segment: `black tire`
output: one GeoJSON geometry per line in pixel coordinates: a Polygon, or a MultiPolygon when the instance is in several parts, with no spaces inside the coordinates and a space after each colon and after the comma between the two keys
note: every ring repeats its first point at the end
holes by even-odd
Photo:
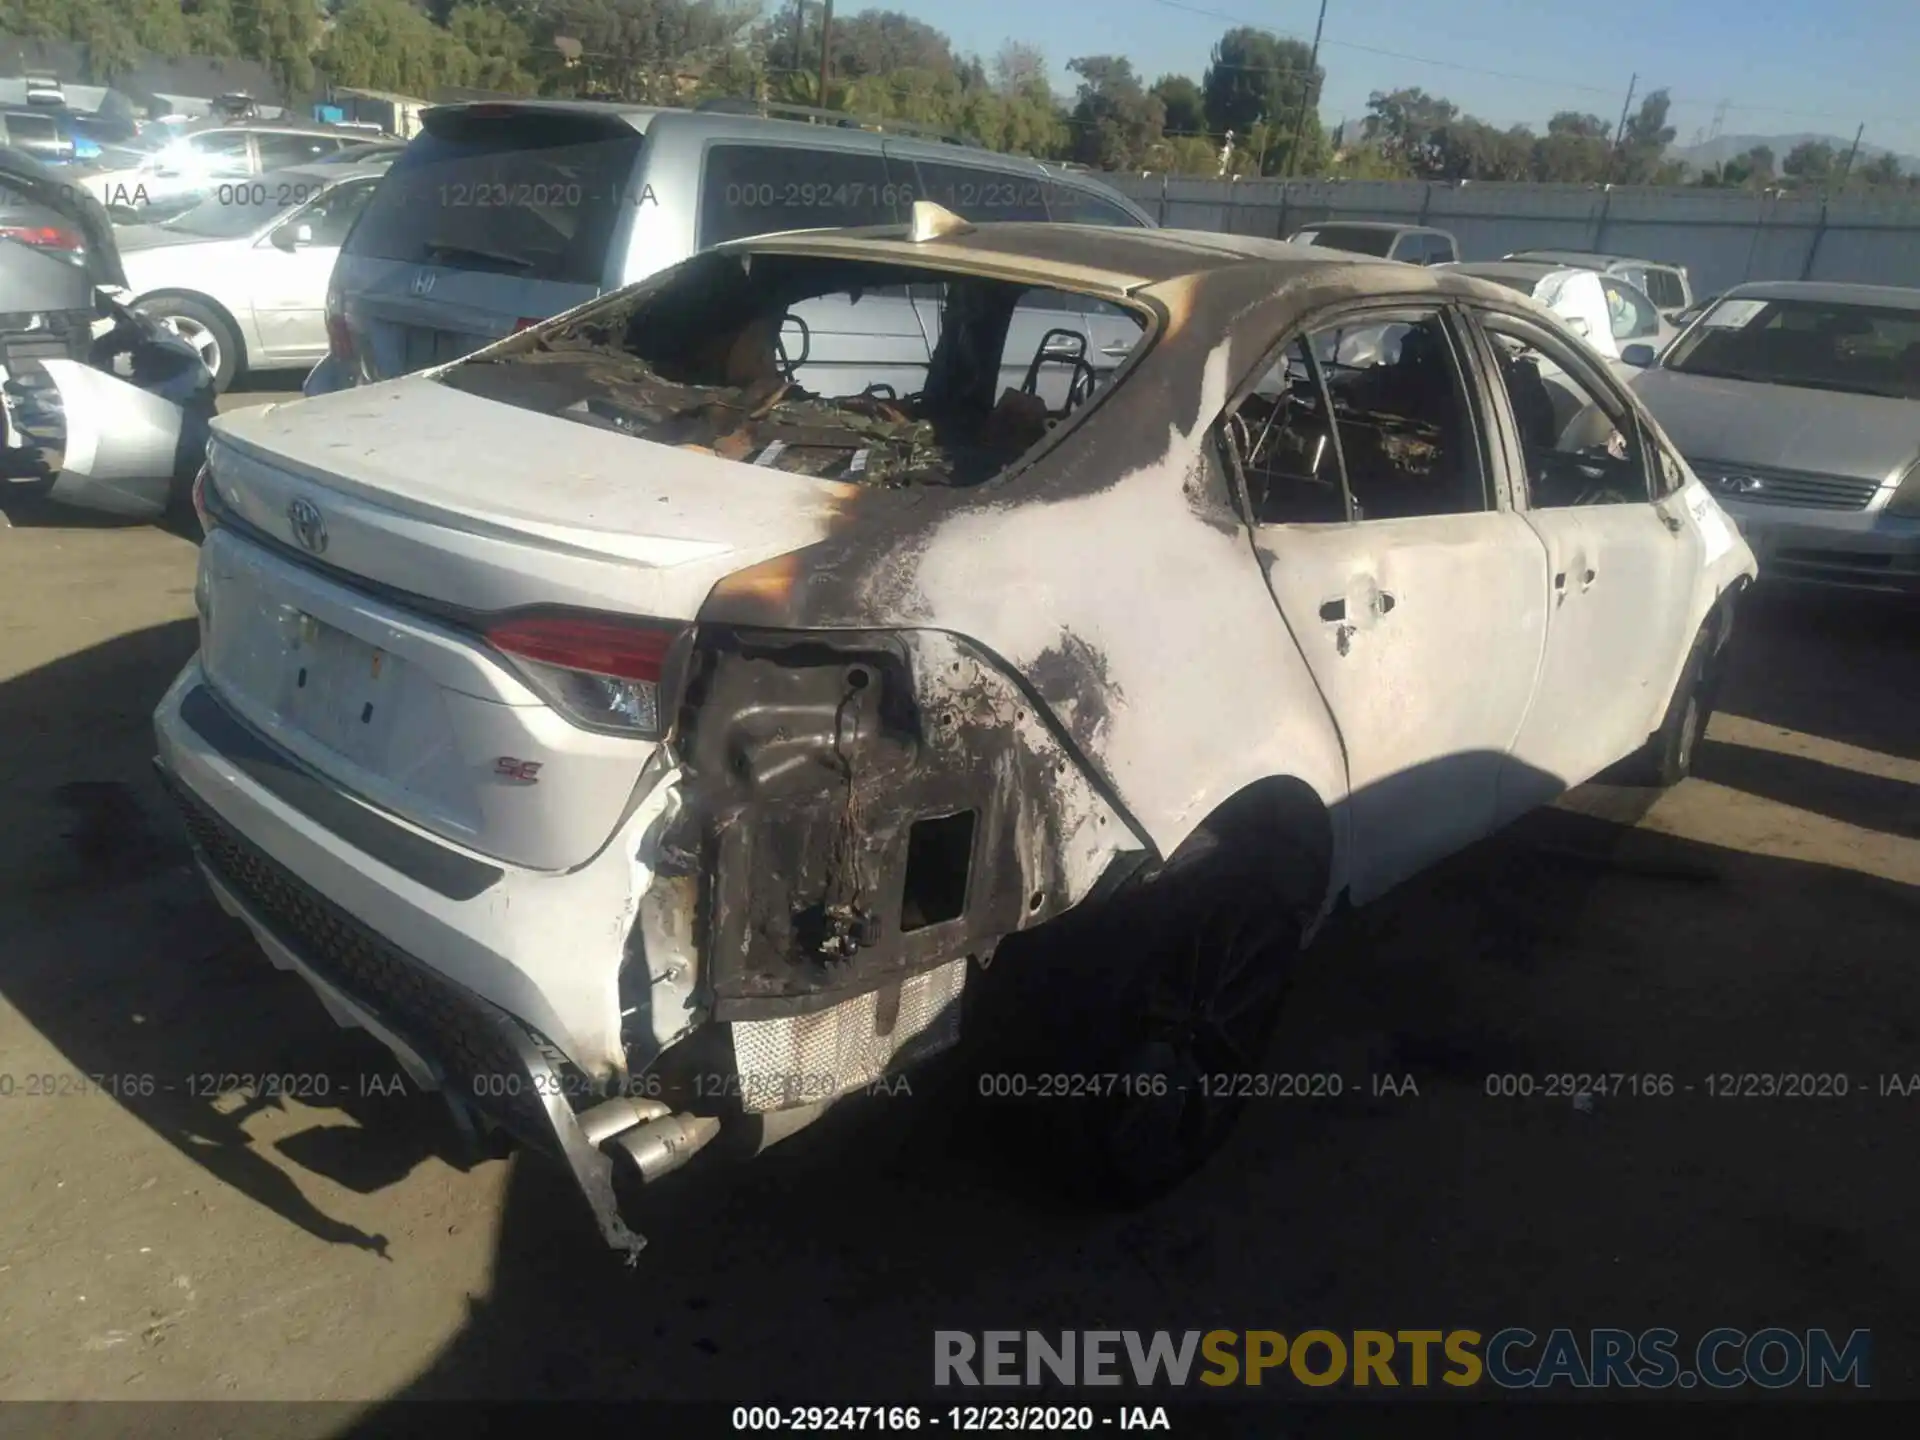
{"type": "Polygon", "coordinates": [[[1056,973],[1040,1049],[1026,1048],[1010,1069],[1026,1092],[997,1102],[1072,1199],[1105,1207],[1140,1205],[1167,1193],[1193,1174],[1225,1143],[1244,1107],[1245,1097],[1217,1084],[1217,1077],[1256,1071],[1278,1018],[1300,942],[1299,919],[1277,893],[1274,881],[1239,846],[1206,836],[1196,854],[1185,852],[1140,892],[1115,899],[1095,924],[1072,938],[1081,963],[1068,956],[1022,956],[1056,973]],[[1044,1087],[1067,1085],[1064,1097],[1044,1087]]]}
{"type": "Polygon", "coordinates": [[[1689,653],[1662,723],[1642,748],[1623,767],[1623,783],[1658,788],[1672,788],[1692,773],[1697,751],[1711,717],[1716,696],[1720,658],[1728,631],[1730,615],[1716,610],[1702,626],[1689,653]]]}
{"type": "Polygon", "coordinates": [[[235,328],[217,307],[189,296],[162,294],[140,299],[132,308],[164,322],[180,322],[177,327],[192,340],[203,336],[210,341],[215,354],[211,357],[203,353],[213,374],[215,393],[224,393],[244,369],[245,359],[242,342],[235,328]]]}

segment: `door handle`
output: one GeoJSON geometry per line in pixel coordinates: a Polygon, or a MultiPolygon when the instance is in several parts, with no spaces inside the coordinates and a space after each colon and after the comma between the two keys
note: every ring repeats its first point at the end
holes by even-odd
{"type": "Polygon", "coordinates": [[[1114,358],[1123,358],[1131,354],[1135,347],[1131,344],[1118,343],[1101,348],[1100,352],[1103,356],[1114,358]]]}
{"type": "MultiPolygon", "coordinates": [[[[1347,619],[1346,601],[1342,596],[1323,602],[1319,609],[1319,615],[1324,623],[1341,623],[1347,619]]],[[[1376,597],[1368,609],[1374,616],[1382,616],[1392,611],[1398,602],[1390,592],[1377,592],[1376,597]]]]}

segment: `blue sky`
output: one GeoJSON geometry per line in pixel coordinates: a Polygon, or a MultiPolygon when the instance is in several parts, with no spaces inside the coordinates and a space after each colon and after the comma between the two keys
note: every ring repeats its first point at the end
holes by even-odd
{"type": "MultiPolygon", "coordinates": [[[[1867,144],[1920,155],[1920,3],[1911,0],[1418,0],[1330,0],[1321,52],[1328,79],[1321,113],[1329,125],[1363,115],[1370,91],[1417,85],[1493,122],[1539,125],[1555,110],[1573,108],[1617,118],[1631,75],[1640,73],[1639,94],[1665,85],[1675,98],[1670,118],[1683,145],[1705,135],[1720,101],[1728,101],[1723,134],[1831,133],[1847,138],[1865,121],[1867,144]]],[[[1125,54],[1149,80],[1171,70],[1200,78],[1215,39],[1237,22],[1311,39],[1318,0],[1106,0],[1083,7],[1018,0],[880,0],[870,8],[897,9],[940,27],[963,49],[990,58],[1007,37],[1039,45],[1053,66],[1056,89],[1071,92],[1065,62],[1082,53],[1125,54]]],[[[842,15],[870,7],[861,0],[841,0],[842,15]]]]}

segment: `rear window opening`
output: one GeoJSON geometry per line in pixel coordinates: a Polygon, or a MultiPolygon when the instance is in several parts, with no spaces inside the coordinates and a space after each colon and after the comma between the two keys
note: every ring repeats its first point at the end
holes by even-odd
{"type": "Polygon", "coordinates": [[[625,209],[641,201],[632,181],[644,136],[619,120],[505,109],[456,112],[435,119],[429,130],[415,137],[391,167],[345,247],[347,253],[407,263],[509,274],[529,279],[598,286],[604,282],[613,235],[625,209]]]}
{"type": "Polygon", "coordinates": [[[1145,334],[1146,315],[1089,296],[916,266],[767,253],[708,252],[586,310],[555,331],[535,331],[444,372],[439,382],[493,400],[659,443],[816,478],[881,486],[977,484],[1003,471],[1096,398],[1145,334]]]}

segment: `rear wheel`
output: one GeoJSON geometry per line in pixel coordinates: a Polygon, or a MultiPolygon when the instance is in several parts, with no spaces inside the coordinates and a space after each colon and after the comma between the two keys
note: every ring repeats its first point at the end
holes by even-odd
{"type": "Polygon", "coordinates": [[[1034,1160],[1074,1198],[1099,1205],[1133,1205],[1164,1194],[1201,1167],[1229,1137],[1246,1097],[1228,1078],[1256,1069],[1279,1015],[1301,931],[1293,909],[1276,894],[1275,876],[1250,862],[1245,845],[1197,835],[1161,875],[1075,924],[1072,915],[1049,943],[996,963],[1026,971],[1034,987],[1022,986],[1017,1004],[1002,990],[997,1018],[982,1017],[987,1032],[1013,1042],[1010,1048],[994,1045],[998,1085],[981,1093],[1011,1096],[1012,1105],[996,1105],[997,1121],[1028,1144],[1034,1160]]]}
{"type": "Polygon", "coordinates": [[[1123,1203],[1139,1203],[1163,1194],[1195,1172],[1225,1143],[1245,1104],[1246,1089],[1234,1080],[1257,1069],[1277,1021],[1300,934],[1297,923],[1250,874],[1220,871],[1197,877],[1183,903],[1172,906],[1143,960],[1133,1000],[1112,1034],[1107,1059],[1095,1072],[1112,1078],[1088,1105],[1081,1136],[1094,1179],[1108,1198],[1123,1203]]]}
{"type": "Polygon", "coordinates": [[[191,344],[214,377],[215,392],[224,392],[238,375],[243,363],[242,343],[233,326],[215,307],[187,296],[160,295],[139,300],[134,308],[158,321],[191,344]]]}

